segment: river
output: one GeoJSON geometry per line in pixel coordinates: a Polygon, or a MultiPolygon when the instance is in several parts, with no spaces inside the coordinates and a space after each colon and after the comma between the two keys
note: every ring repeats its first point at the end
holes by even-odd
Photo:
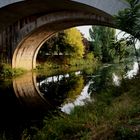
{"type": "Polygon", "coordinates": [[[47,77],[47,72],[43,74],[33,73],[27,73],[23,75],[12,80],[5,81],[0,81],[0,136],[9,140],[16,140],[21,139],[21,137],[26,130],[32,127],[36,127],[41,128],[42,126],[42,122],[43,118],[52,112],[58,110],[68,114],[72,111],[75,106],[83,106],[87,102],[94,102],[94,94],[97,94],[102,89],[108,89],[112,85],[119,86],[122,78],[131,78],[137,74],[138,68],[138,64],[135,62],[131,62],[128,64],[105,64],[97,69],[98,70],[93,69],[89,69],[70,72],[61,74],[62,73],[52,75],[47,77]]]}

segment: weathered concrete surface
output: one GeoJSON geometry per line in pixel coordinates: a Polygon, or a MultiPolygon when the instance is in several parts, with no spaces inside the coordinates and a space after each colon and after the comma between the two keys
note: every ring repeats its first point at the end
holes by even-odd
{"type": "Polygon", "coordinates": [[[36,56],[39,49],[44,42],[53,34],[61,30],[71,27],[81,25],[94,25],[94,24],[110,26],[114,26],[112,16],[118,12],[118,10],[125,8],[128,5],[121,0],[59,0],[59,2],[55,2],[52,0],[28,0],[24,1],[20,0],[1,0],[0,5],[0,36],[0,59],[12,64],[12,66],[16,68],[21,67],[29,70],[36,67],[36,56]]]}

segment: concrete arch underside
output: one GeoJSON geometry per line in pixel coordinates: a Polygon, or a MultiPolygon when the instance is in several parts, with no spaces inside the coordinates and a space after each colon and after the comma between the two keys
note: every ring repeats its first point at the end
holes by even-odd
{"type": "Polygon", "coordinates": [[[59,31],[72,27],[80,25],[97,25],[114,26],[111,16],[103,16],[100,14],[91,14],[83,12],[76,12],[64,11],[62,12],[57,12],[52,14],[48,14],[40,18],[44,22],[40,22],[40,20],[36,20],[36,25],[37,23],[38,27],[31,31],[26,35],[24,36],[16,48],[16,49],[14,52],[12,60],[12,67],[15,68],[23,68],[29,70],[36,68],[36,60],[37,54],[40,48],[47,39],[48,39],[54,34],[59,31]]]}
{"type": "Polygon", "coordinates": [[[4,50],[9,48],[6,55],[4,51],[1,51],[6,61],[11,64],[13,68],[23,68],[29,70],[36,68],[36,57],[39,50],[43,43],[48,39],[55,33],[62,30],[72,27],[80,25],[102,25],[114,27],[112,16],[124,8],[128,6],[123,0],[92,0],[94,1],[88,0],[59,0],[59,2],[55,2],[52,0],[2,0],[0,3],[0,18],[1,16],[0,25],[0,47],[4,50]]]}
{"type": "MultiPolygon", "coordinates": [[[[116,9],[120,9],[125,6],[122,2],[120,6],[120,3],[117,7],[116,3],[115,3],[112,8],[111,6],[106,9],[102,9],[103,5],[109,2],[104,2],[104,0],[95,0],[92,3],[92,4],[88,2],[83,2],[83,0],[80,1],[76,0],[59,0],[59,2],[55,2],[52,0],[2,0],[2,2],[0,2],[0,18],[1,16],[0,25],[0,31],[4,30],[7,27],[13,24],[17,21],[29,16],[34,15],[42,15],[56,12],[65,11],[80,11],[90,13],[94,13],[101,14],[104,16],[112,15],[112,14],[116,13],[116,9]],[[109,12],[106,10],[108,9],[112,9],[109,12]],[[118,8],[113,8],[116,7],[118,8]]],[[[119,1],[117,0],[111,0],[114,1],[119,1]]]]}

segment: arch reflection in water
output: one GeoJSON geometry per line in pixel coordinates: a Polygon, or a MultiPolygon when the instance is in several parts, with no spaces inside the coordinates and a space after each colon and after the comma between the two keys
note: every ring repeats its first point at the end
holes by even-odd
{"type": "Polygon", "coordinates": [[[23,130],[31,126],[40,126],[42,123],[43,118],[48,114],[48,111],[51,111],[55,109],[60,109],[61,104],[67,102],[67,98],[73,100],[79,95],[82,90],[84,86],[87,82],[84,82],[84,79],[82,75],[77,75],[81,73],[79,72],[75,72],[77,73],[73,73],[57,75],[49,77],[45,76],[40,76],[35,74],[29,73],[26,74],[21,76],[14,79],[5,87],[5,85],[1,86],[0,89],[0,108],[1,112],[0,119],[0,132],[1,134],[5,133],[6,136],[9,140],[11,136],[16,140],[16,139],[20,139],[21,133],[22,135],[23,130]]]}
{"type": "Polygon", "coordinates": [[[13,82],[13,89],[14,87],[15,94],[19,101],[22,106],[28,110],[32,111],[33,114],[33,112],[36,113],[38,116],[38,113],[43,113],[44,115],[44,112],[48,111],[48,109],[52,108],[52,107],[49,102],[38,89],[36,83],[36,74],[28,73],[24,75],[14,79],[13,82]]]}
{"type": "Polygon", "coordinates": [[[29,73],[28,73],[13,80],[13,86],[15,94],[23,108],[29,110],[31,114],[34,114],[38,116],[38,112],[40,114],[47,114],[47,110],[48,111],[52,109],[59,109],[60,105],[69,101],[74,101],[79,95],[82,91],[85,83],[82,75],[80,75],[80,71],[77,72],[69,73],[70,74],[57,75],[48,77],[43,75],[41,76],[35,74],[29,73]]]}

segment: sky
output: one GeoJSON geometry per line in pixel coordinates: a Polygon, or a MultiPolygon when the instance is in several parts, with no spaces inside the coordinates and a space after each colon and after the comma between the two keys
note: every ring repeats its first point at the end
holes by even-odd
{"type": "Polygon", "coordinates": [[[75,28],[79,28],[77,29],[81,31],[80,32],[84,34],[84,37],[88,38],[86,39],[90,38],[89,33],[89,28],[91,28],[91,26],[79,26],[75,28]]]}

